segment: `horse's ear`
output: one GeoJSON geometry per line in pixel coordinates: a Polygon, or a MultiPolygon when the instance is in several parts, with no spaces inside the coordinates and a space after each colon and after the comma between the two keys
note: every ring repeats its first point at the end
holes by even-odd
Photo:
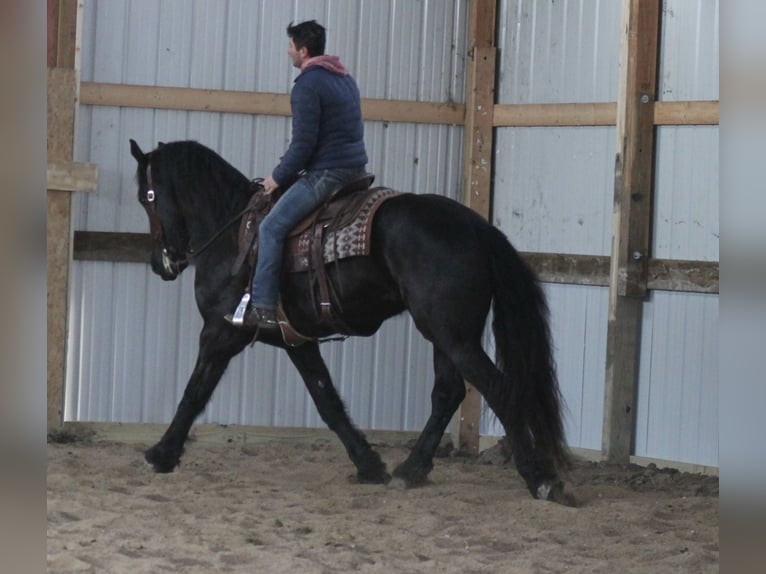
{"type": "Polygon", "coordinates": [[[131,155],[135,158],[137,162],[142,163],[145,159],[145,155],[140,148],[136,141],[130,138],[131,155]]]}

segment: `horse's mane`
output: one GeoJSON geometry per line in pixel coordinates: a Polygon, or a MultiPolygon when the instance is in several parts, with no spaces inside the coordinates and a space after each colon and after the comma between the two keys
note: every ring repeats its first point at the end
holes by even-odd
{"type": "Polygon", "coordinates": [[[176,191],[176,197],[179,202],[189,202],[193,209],[212,210],[211,215],[217,219],[227,217],[232,213],[242,209],[250,196],[250,180],[213,150],[193,140],[187,140],[161,144],[152,153],[152,165],[157,174],[157,178],[172,177],[171,183],[176,191]]]}

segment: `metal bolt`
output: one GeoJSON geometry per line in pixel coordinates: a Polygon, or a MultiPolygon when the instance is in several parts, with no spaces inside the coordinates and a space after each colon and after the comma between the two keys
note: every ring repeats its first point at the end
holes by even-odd
{"type": "Polygon", "coordinates": [[[650,99],[648,95],[644,94],[641,98],[641,102],[645,104],[649,102],[650,99]]]}
{"type": "Polygon", "coordinates": [[[637,251],[634,251],[632,255],[633,259],[637,261],[641,259],[642,257],[642,256],[641,252],[637,251]]]}

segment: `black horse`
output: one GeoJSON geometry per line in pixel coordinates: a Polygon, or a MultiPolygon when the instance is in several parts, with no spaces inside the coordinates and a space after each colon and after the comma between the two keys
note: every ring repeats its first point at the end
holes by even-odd
{"type": "MultiPolygon", "coordinates": [[[[435,195],[401,194],[384,202],[373,219],[370,256],[352,257],[331,264],[328,271],[331,284],[340,285],[342,320],[354,334],[372,335],[386,319],[408,310],[421,334],[433,344],[435,381],[431,396],[432,412],[408,457],[393,472],[393,480],[407,487],[423,485],[433,466],[433,457],[448,423],[466,394],[464,379],[476,386],[503,425],[511,443],[516,466],[534,498],[562,501],[565,496],[561,474],[570,464],[564,440],[561,399],[552,357],[546,298],[535,275],[500,231],[459,202],[435,195]],[[494,333],[498,358],[497,367],[482,349],[481,338],[492,302],[494,333]]],[[[235,308],[249,281],[247,268],[232,276],[232,264],[238,253],[236,224],[215,236],[246,207],[251,194],[251,181],[213,151],[193,141],[169,142],[146,154],[131,140],[131,152],[137,163],[138,199],[148,212],[153,243],[150,266],[164,280],[174,280],[186,266],[193,249],[216,237],[207,248],[194,255],[196,303],[204,321],[196,364],[174,418],[160,441],[145,452],[146,461],[158,472],[170,472],[179,463],[190,427],[208,402],[231,358],[241,352],[253,339],[253,334],[230,326],[223,318],[235,308]]],[[[284,349],[300,373],[323,421],[338,435],[357,471],[360,483],[388,483],[392,478],[381,459],[349,418],[314,340],[295,347],[287,346],[278,334],[261,330],[257,340],[284,349]]],[[[292,325],[303,335],[318,339],[332,334],[315,309],[307,272],[285,275],[280,285],[283,308],[292,325]]]]}

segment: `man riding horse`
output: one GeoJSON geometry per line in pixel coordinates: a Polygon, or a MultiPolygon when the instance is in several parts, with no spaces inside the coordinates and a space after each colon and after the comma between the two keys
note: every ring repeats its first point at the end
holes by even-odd
{"type": "Polygon", "coordinates": [[[359,89],[355,81],[337,56],[325,55],[325,28],[313,20],[286,27],[289,39],[288,52],[294,66],[300,69],[291,92],[292,134],[288,149],[273,172],[263,183],[267,195],[280,188],[286,190],[259,226],[257,262],[250,292],[245,294],[233,315],[227,315],[226,320],[236,326],[247,329],[273,329],[278,326],[276,312],[279,296],[279,281],[285,238],[289,231],[308,214],[324,203],[338,187],[364,174],[367,161],[359,89]]]}

